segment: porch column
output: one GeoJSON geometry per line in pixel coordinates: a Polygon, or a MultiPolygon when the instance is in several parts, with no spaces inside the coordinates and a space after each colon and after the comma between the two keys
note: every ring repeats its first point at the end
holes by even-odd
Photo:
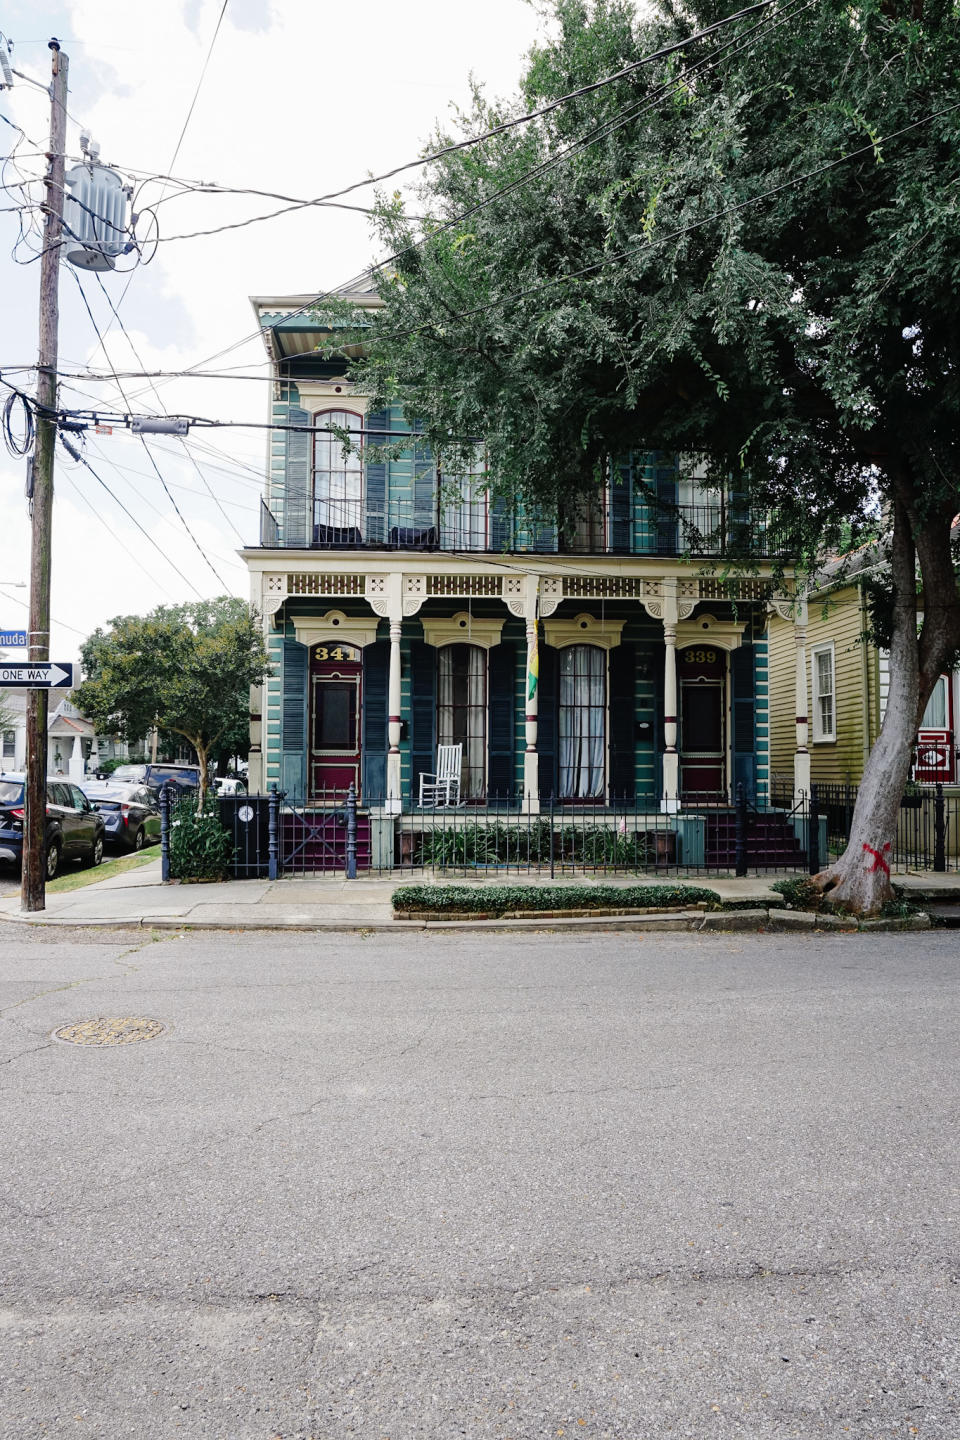
{"type": "Polygon", "coordinates": [[[809,796],[811,781],[811,767],[808,747],[809,733],[806,637],[808,615],[806,600],[798,600],[794,614],[795,662],[795,708],[796,742],[794,761],[794,799],[795,803],[803,796],[809,796]]]}
{"type": "Polygon", "coordinates": [[[675,580],[663,579],[663,622],[665,653],[664,666],[664,722],[663,793],[661,807],[665,813],[675,813],[679,808],[679,757],[677,749],[678,729],[677,717],[678,705],[676,650],[678,611],[675,580]]]}
{"type": "Polygon", "coordinates": [[[401,642],[402,620],[391,615],[389,628],[390,642],[388,685],[388,746],[386,776],[387,786],[386,809],[388,813],[399,813],[401,809],[401,754],[400,750],[401,730],[401,642]]]}
{"type": "Polygon", "coordinates": [[[525,603],[526,641],[527,651],[525,697],[524,807],[528,814],[539,814],[539,758],[537,750],[538,733],[539,677],[539,645],[538,628],[539,576],[527,576],[525,603]]]}
{"type": "Polygon", "coordinates": [[[80,734],[75,734],[73,738],[72,754],[68,763],[68,773],[71,780],[79,783],[84,778],[84,764],[82,752],[82,742],[80,734]]]}

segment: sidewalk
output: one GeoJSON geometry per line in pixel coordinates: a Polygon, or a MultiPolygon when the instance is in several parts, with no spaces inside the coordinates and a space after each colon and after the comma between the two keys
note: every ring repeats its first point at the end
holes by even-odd
{"type": "MultiPolygon", "coordinates": [[[[346,881],[341,875],[292,877],[276,880],[241,880],[204,884],[161,884],[159,861],[69,893],[48,895],[46,910],[28,915],[21,914],[18,894],[0,898],[0,922],[70,926],[102,926],[123,928],[245,930],[302,929],[332,931],[452,928],[452,922],[393,921],[390,897],[399,884],[421,883],[421,877],[408,874],[346,881]]],[[[482,886],[492,884],[619,885],[662,884],[665,880],[704,886],[725,899],[762,908],[783,903],[771,886],[784,876],[772,873],[769,878],[707,877],[564,876],[552,882],[537,876],[446,877],[436,883],[482,886]]],[[[960,875],[896,875],[896,883],[911,892],[945,901],[960,900],[960,875]]],[[[551,925],[604,928],[629,926],[644,920],[647,929],[655,917],[598,917],[587,920],[556,920],[551,925]]],[[[544,928],[547,922],[540,920],[456,922],[456,928],[527,927],[544,928]]]]}

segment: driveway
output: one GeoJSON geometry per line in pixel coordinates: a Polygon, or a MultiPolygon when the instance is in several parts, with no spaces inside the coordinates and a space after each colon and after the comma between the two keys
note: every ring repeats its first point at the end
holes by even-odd
{"type": "Polygon", "coordinates": [[[960,1289],[957,1025],[960,948],[953,934],[790,937],[669,935],[175,935],[32,929],[0,928],[0,1072],[4,1164],[0,1172],[0,1432],[3,1436],[212,1437],[221,1440],[604,1437],[840,1437],[957,1440],[960,1289]],[[53,1030],[103,1017],[113,1042],[167,1027],[154,1038],[99,1045],[51,1038],[53,1030]]]}

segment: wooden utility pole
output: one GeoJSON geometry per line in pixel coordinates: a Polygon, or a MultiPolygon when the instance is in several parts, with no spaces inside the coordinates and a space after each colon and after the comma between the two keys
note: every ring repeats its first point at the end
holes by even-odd
{"type": "MultiPolygon", "coordinates": [[[[51,112],[40,288],[36,439],[33,472],[29,626],[29,661],[49,661],[52,515],[58,384],[58,287],[64,192],[68,59],[54,38],[48,43],[52,53],[51,112]]],[[[21,910],[40,911],[45,907],[46,858],[45,849],[48,691],[35,689],[27,691],[26,738],[27,749],[21,910]]]]}

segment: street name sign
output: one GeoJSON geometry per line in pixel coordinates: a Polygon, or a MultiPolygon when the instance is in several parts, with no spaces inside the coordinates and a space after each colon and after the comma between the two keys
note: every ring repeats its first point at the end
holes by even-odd
{"type": "Polygon", "coordinates": [[[47,662],[4,664],[0,661],[0,688],[49,689],[72,688],[74,683],[74,662],[47,662]]]}
{"type": "Polygon", "coordinates": [[[28,643],[26,630],[0,630],[0,648],[13,647],[26,647],[28,643]]]}

